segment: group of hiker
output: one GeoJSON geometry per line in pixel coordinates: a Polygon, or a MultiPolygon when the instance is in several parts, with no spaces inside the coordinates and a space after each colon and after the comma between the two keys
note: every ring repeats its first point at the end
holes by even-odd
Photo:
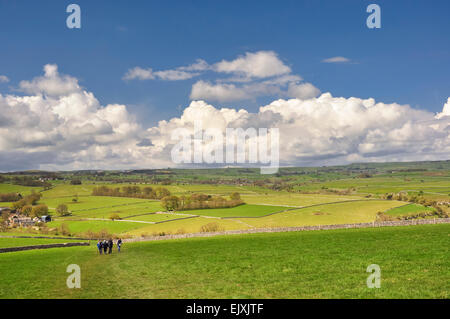
{"type": "MultiPolygon", "coordinates": [[[[106,256],[106,254],[111,254],[114,243],[112,238],[111,238],[107,241],[106,239],[102,241],[102,240],[99,239],[97,245],[97,246],[100,256],[103,252],[106,256]]],[[[119,238],[117,241],[116,245],[117,245],[118,252],[120,252],[122,244],[122,239],[119,238]]]]}

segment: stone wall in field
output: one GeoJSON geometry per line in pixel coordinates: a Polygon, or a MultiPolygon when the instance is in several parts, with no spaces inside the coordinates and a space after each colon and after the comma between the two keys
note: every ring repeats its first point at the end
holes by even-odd
{"type": "Polygon", "coordinates": [[[78,242],[76,243],[68,243],[48,244],[36,245],[28,246],[16,247],[0,248],[0,253],[12,252],[19,251],[31,250],[36,249],[42,249],[55,248],[64,247],[83,246],[87,246],[91,245],[87,242],[88,243],[82,242],[78,242]]]}
{"type": "Polygon", "coordinates": [[[291,227],[267,228],[258,228],[252,229],[216,232],[198,233],[174,235],[170,235],[146,237],[141,237],[129,239],[125,239],[124,242],[150,241],[153,240],[176,239],[198,237],[209,237],[221,235],[243,234],[256,233],[286,232],[293,231],[329,230],[334,229],[364,228],[375,227],[398,226],[420,225],[427,224],[435,224],[450,223],[450,218],[436,218],[434,219],[419,219],[415,220],[393,221],[346,224],[326,225],[291,227]]]}

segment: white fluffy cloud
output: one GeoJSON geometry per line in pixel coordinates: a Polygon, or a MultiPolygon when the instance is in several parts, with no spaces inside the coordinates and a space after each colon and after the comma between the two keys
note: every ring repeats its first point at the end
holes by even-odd
{"type": "Polygon", "coordinates": [[[204,128],[217,128],[224,132],[226,127],[278,128],[280,132],[280,160],[283,165],[317,165],[340,164],[358,161],[425,160],[449,159],[450,155],[450,117],[435,119],[433,113],[413,109],[407,105],[376,103],[374,99],[344,98],[333,97],[330,93],[326,93],[317,98],[301,99],[277,100],[268,105],[261,107],[258,113],[250,113],[243,109],[239,110],[224,108],[219,109],[202,101],[193,101],[180,118],[160,122],[158,127],[149,128],[148,132],[153,143],[163,149],[169,145],[171,132],[177,128],[183,127],[192,130],[196,119],[203,121],[204,128]]]}
{"type": "Polygon", "coordinates": [[[436,117],[438,119],[445,117],[450,117],[450,97],[449,97],[446,104],[444,106],[442,112],[437,114],[436,117]]]}
{"type": "Polygon", "coordinates": [[[309,83],[304,82],[300,76],[291,73],[291,68],[282,61],[274,51],[260,51],[256,52],[248,52],[232,60],[223,60],[212,65],[201,59],[190,65],[178,67],[172,70],[154,71],[150,68],[146,69],[138,67],[128,70],[123,79],[128,80],[136,79],[143,80],[152,80],[157,78],[163,80],[186,80],[200,75],[208,71],[213,72],[217,77],[214,81],[201,79],[192,85],[190,96],[191,100],[205,100],[213,102],[227,102],[249,100],[254,100],[258,97],[263,96],[310,98],[318,95],[321,91],[309,83]],[[220,77],[226,74],[226,78],[220,77]]]}
{"type": "Polygon", "coordinates": [[[340,56],[336,56],[334,57],[333,57],[322,60],[322,62],[327,63],[345,63],[350,62],[350,59],[349,59],[345,57],[340,56]]]}
{"type": "Polygon", "coordinates": [[[126,74],[124,75],[123,79],[126,80],[134,80],[132,79],[147,80],[153,79],[156,77],[153,75],[153,71],[151,68],[145,69],[144,69],[140,67],[135,67],[133,68],[128,70],[126,74]]]}
{"type": "Polygon", "coordinates": [[[222,60],[214,65],[215,72],[232,73],[247,78],[264,78],[291,73],[291,69],[280,60],[275,52],[271,51],[260,51],[254,53],[248,52],[243,56],[241,56],[231,61],[222,60]]]}
{"type": "Polygon", "coordinates": [[[19,85],[20,89],[29,94],[25,96],[7,95],[0,95],[0,171],[10,168],[33,168],[51,165],[58,167],[67,164],[71,167],[84,166],[101,166],[102,162],[113,165],[117,162],[126,161],[126,156],[133,154],[133,141],[139,140],[139,135],[142,130],[131,115],[127,111],[126,106],[117,104],[102,106],[92,93],[82,89],[75,78],[58,73],[57,66],[48,64],[44,68],[45,76],[37,77],[30,81],[22,81],[19,85]]]}
{"type": "Polygon", "coordinates": [[[52,96],[58,96],[67,95],[71,93],[76,92],[80,90],[77,79],[73,77],[65,75],[61,76],[58,72],[58,67],[54,64],[48,64],[44,66],[44,75],[36,78],[31,81],[21,81],[19,85],[20,89],[21,90],[26,93],[33,94],[42,94],[52,96]]]}
{"type": "MultiPolygon", "coordinates": [[[[182,127],[193,131],[195,120],[201,120],[204,128],[214,128],[224,132],[226,128],[278,128],[280,133],[280,165],[323,165],[370,161],[417,160],[440,160],[450,158],[450,98],[439,115],[426,111],[414,109],[407,105],[376,103],[374,99],[367,99],[334,97],[328,92],[315,98],[316,91],[307,84],[292,84],[292,79],[272,79],[263,85],[277,87],[271,81],[286,83],[298,98],[280,99],[261,107],[257,113],[251,113],[244,109],[218,108],[203,101],[192,101],[181,116],[159,122],[157,126],[146,128],[139,126],[125,105],[116,104],[102,105],[93,94],[80,87],[76,78],[59,74],[56,65],[45,65],[44,75],[28,81],[22,81],[19,86],[27,95],[0,95],[0,171],[35,168],[46,169],[80,169],[95,168],[110,169],[149,168],[175,166],[170,155],[174,144],[178,142],[171,139],[173,131],[182,127]]],[[[251,86],[263,82],[244,83],[251,86]]],[[[228,94],[222,91],[213,94],[228,94]]]]}
{"type": "Polygon", "coordinates": [[[0,75],[0,83],[5,83],[9,82],[9,78],[8,77],[4,75],[0,75]]]}

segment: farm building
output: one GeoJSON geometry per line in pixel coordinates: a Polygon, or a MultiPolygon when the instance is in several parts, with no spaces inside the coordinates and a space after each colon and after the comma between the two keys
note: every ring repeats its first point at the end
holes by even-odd
{"type": "Polygon", "coordinates": [[[16,213],[12,214],[11,214],[8,219],[8,224],[11,225],[27,226],[31,226],[35,225],[38,220],[35,218],[33,219],[29,217],[16,213]]]}
{"type": "Polygon", "coordinates": [[[47,222],[51,222],[52,220],[50,215],[44,215],[46,216],[42,216],[40,219],[41,221],[46,223],[47,222]]]}

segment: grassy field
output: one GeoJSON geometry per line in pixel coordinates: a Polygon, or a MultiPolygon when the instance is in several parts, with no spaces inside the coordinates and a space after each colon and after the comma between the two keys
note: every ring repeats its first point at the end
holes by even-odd
{"type": "Polygon", "coordinates": [[[362,199],[363,197],[359,196],[355,196],[347,195],[344,196],[340,195],[316,194],[299,194],[283,192],[277,192],[279,193],[266,194],[268,195],[262,194],[245,195],[241,197],[246,203],[251,204],[258,204],[281,205],[301,207],[319,204],[362,199]]]}
{"type": "Polygon", "coordinates": [[[362,201],[357,201],[328,204],[324,204],[316,206],[297,209],[261,218],[240,218],[239,220],[244,222],[254,227],[286,227],[293,226],[322,225],[355,223],[370,222],[375,220],[377,212],[406,204],[403,202],[395,201],[373,200],[364,200],[362,201]]]}
{"type": "Polygon", "coordinates": [[[238,230],[251,228],[251,226],[244,223],[237,219],[223,219],[208,217],[195,217],[192,218],[176,220],[158,224],[142,224],[143,226],[137,229],[127,232],[126,235],[137,236],[146,236],[157,235],[161,233],[170,234],[196,233],[200,232],[202,227],[211,223],[217,224],[220,231],[229,230],[238,230]]]}
{"type": "MultiPolygon", "coordinates": [[[[27,186],[15,185],[7,183],[0,183],[0,193],[20,193],[23,195],[27,195],[31,193],[33,191],[37,192],[41,190],[43,188],[39,187],[31,187],[27,186]]],[[[0,206],[1,206],[5,205],[1,202],[0,201],[0,206]]]]}
{"type": "Polygon", "coordinates": [[[104,230],[110,233],[114,234],[118,234],[126,232],[135,229],[143,227],[145,224],[134,222],[111,221],[95,220],[80,221],[66,220],[57,220],[51,222],[47,224],[49,228],[55,227],[59,227],[63,223],[67,225],[71,233],[76,234],[82,234],[88,232],[88,231],[97,232],[104,230]]]}
{"type": "Polygon", "coordinates": [[[242,235],[125,244],[122,253],[105,256],[97,255],[95,247],[58,248],[41,251],[30,251],[0,254],[0,298],[260,298],[449,298],[448,279],[450,275],[449,242],[450,224],[396,227],[242,235]],[[74,263],[81,266],[81,289],[67,289],[66,284],[66,266],[74,263]],[[367,274],[366,269],[370,264],[378,264],[381,269],[381,289],[369,289],[366,285],[367,274]],[[42,273],[51,275],[35,276],[42,273]]]}
{"type": "MultiPolygon", "coordinates": [[[[36,245],[50,244],[61,243],[74,242],[74,240],[60,239],[53,239],[33,238],[0,238],[0,248],[18,247],[36,245]]],[[[76,242],[81,242],[81,240],[76,240],[76,242]]]]}
{"type": "Polygon", "coordinates": [[[180,213],[183,213],[195,215],[217,217],[258,217],[270,214],[272,213],[284,211],[290,207],[279,206],[257,205],[250,205],[246,204],[231,208],[215,209],[204,209],[196,210],[180,211],[180,213]]]}
{"type": "Polygon", "coordinates": [[[410,214],[414,213],[425,212],[430,212],[435,210],[431,207],[426,207],[422,205],[418,204],[408,204],[402,206],[390,209],[385,212],[387,215],[394,216],[401,216],[410,214]]]}
{"type": "Polygon", "coordinates": [[[159,214],[149,214],[143,215],[127,218],[124,220],[146,221],[144,222],[159,222],[177,219],[188,217],[186,215],[174,213],[161,213],[159,214]]]}

